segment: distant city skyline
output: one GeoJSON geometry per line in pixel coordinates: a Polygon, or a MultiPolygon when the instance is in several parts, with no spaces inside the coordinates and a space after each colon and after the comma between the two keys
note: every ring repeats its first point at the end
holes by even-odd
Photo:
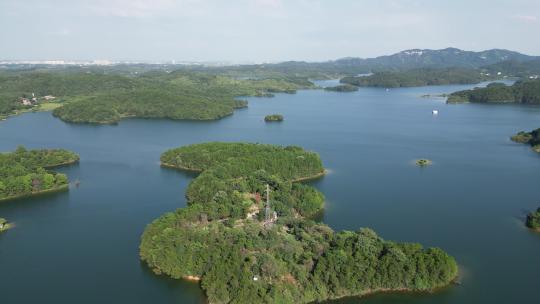
{"type": "Polygon", "coordinates": [[[324,61],[347,57],[368,58],[391,54],[408,49],[438,49],[454,47],[470,51],[478,51],[495,48],[508,49],[530,55],[540,55],[540,44],[536,39],[540,34],[540,1],[530,0],[466,0],[444,1],[412,0],[382,0],[378,1],[328,0],[128,0],[0,0],[0,60],[91,60],[163,62],[211,62],[244,63],[276,62],[289,60],[324,61]]]}

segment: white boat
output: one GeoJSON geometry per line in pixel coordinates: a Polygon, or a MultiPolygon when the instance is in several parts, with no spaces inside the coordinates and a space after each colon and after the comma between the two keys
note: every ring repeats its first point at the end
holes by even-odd
{"type": "Polygon", "coordinates": [[[434,115],[438,115],[439,111],[438,113],[438,110],[432,110],[432,114],[434,115]]]}

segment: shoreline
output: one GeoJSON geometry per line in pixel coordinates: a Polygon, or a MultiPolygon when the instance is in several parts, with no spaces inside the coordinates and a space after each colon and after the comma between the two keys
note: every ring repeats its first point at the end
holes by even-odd
{"type": "Polygon", "coordinates": [[[525,225],[527,229],[531,231],[536,233],[540,233],[540,228],[532,228],[526,225],[525,225]]]}
{"type": "Polygon", "coordinates": [[[15,225],[12,223],[7,223],[5,224],[4,224],[3,228],[0,228],[0,233],[3,232],[8,231],[6,230],[12,229],[15,225]]]}
{"type": "Polygon", "coordinates": [[[3,197],[5,198],[0,198],[0,203],[2,202],[23,198],[25,198],[37,196],[44,194],[58,192],[65,191],[69,190],[69,182],[68,184],[61,186],[45,190],[42,190],[34,192],[28,193],[13,196],[3,197]]]}
{"type": "Polygon", "coordinates": [[[68,161],[61,163],[51,165],[47,166],[43,166],[44,169],[50,169],[65,166],[74,164],[79,162],[80,160],[79,156],[77,159],[68,161]]]}
{"type": "Polygon", "coordinates": [[[121,121],[131,119],[146,119],[180,121],[201,122],[216,121],[234,115],[235,110],[247,108],[247,105],[242,107],[234,108],[232,112],[219,115],[215,117],[209,118],[181,118],[159,117],[154,117],[141,115],[129,114],[120,114],[120,118],[116,120],[98,121],[76,121],[62,118],[53,114],[53,116],[57,118],[66,123],[75,124],[84,124],[100,126],[111,126],[118,125],[121,121]]]}
{"type": "MultiPolygon", "coordinates": [[[[380,294],[398,294],[402,293],[413,294],[430,294],[435,293],[444,289],[449,288],[453,285],[459,284],[458,280],[459,276],[459,272],[456,272],[455,277],[445,285],[437,287],[431,289],[421,290],[416,290],[409,288],[404,287],[398,288],[384,288],[368,289],[364,291],[360,292],[356,294],[347,295],[332,297],[322,300],[322,302],[333,301],[348,298],[353,298],[362,299],[366,297],[373,296],[380,294]]],[[[191,282],[199,282],[203,279],[199,276],[186,275],[181,277],[184,280],[191,282]]],[[[205,299],[208,300],[208,298],[205,299]]]]}
{"type": "Polygon", "coordinates": [[[408,288],[379,288],[362,292],[355,295],[348,295],[336,297],[329,298],[322,301],[333,301],[342,299],[351,298],[363,299],[367,297],[374,296],[381,294],[431,294],[443,289],[448,288],[455,282],[453,281],[444,286],[428,290],[415,290],[408,288]]]}
{"type": "Polygon", "coordinates": [[[372,296],[379,294],[390,294],[394,293],[397,294],[401,293],[416,294],[424,294],[429,293],[427,294],[435,293],[444,289],[449,288],[454,285],[460,285],[458,280],[459,278],[459,271],[457,271],[455,277],[451,280],[445,285],[436,287],[431,289],[421,290],[416,290],[404,287],[400,288],[383,288],[369,289],[354,295],[347,295],[335,297],[330,298],[323,300],[323,302],[337,300],[347,298],[362,298],[372,296]]]}
{"type": "Polygon", "coordinates": [[[203,170],[201,169],[185,167],[177,165],[175,165],[163,162],[160,161],[160,166],[163,167],[173,169],[181,170],[185,171],[189,171],[198,173],[202,173],[203,170]]]}
{"type": "Polygon", "coordinates": [[[0,114],[0,121],[3,121],[8,119],[11,117],[13,117],[28,113],[45,112],[51,112],[56,108],[63,106],[63,104],[56,103],[52,102],[48,102],[46,103],[42,103],[41,105],[40,103],[38,107],[33,107],[28,109],[14,110],[14,112],[4,114],[0,114]],[[43,107],[42,105],[46,105],[46,104],[50,105],[53,104],[56,106],[52,108],[48,106],[43,107]]]}
{"type": "Polygon", "coordinates": [[[182,276],[182,280],[183,279],[187,281],[194,282],[198,282],[202,279],[201,278],[200,276],[196,276],[188,275],[186,276],[182,276]]]}
{"type": "Polygon", "coordinates": [[[327,169],[323,169],[323,171],[313,175],[299,178],[291,180],[291,182],[295,183],[297,182],[301,182],[313,180],[320,178],[324,176],[329,172],[327,169]]]}

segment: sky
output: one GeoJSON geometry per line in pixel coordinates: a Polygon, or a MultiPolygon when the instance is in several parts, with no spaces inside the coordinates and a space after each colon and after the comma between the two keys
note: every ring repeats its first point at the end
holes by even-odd
{"type": "Polygon", "coordinates": [[[322,61],[346,57],[373,57],[395,53],[405,49],[422,48],[436,49],[452,47],[476,51],[494,48],[509,49],[532,55],[540,55],[540,0],[276,0],[0,0],[0,60],[83,60],[200,61],[241,63],[256,62],[272,62],[289,60],[322,61]]]}

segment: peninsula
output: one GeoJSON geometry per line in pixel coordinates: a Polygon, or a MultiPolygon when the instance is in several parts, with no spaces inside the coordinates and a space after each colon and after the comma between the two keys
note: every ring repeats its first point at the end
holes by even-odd
{"type": "Polygon", "coordinates": [[[530,132],[526,132],[522,131],[511,137],[512,141],[525,144],[529,144],[532,148],[535,151],[540,153],[540,128],[530,132]]]}
{"type": "Polygon", "coordinates": [[[37,110],[53,110],[53,115],[66,122],[77,123],[114,124],[125,118],[135,117],[144,118],[161,118],[177,120],[215,120],[233,114],[235,109],[246,107],[247,101],[237,98],[241,96],[271,96],[275,93],[294,93],[299,89],[315,88],[314,84],[306,80],[278,75],[267,75],[263,78],[251,79],[239,79],[221,74],[214,74],[208,71],[196,72],[187,70],[165,71],[148,71],[144,73],[133,72],[127,73],[119,67],[101,73],[91,70],[82,69],[17,73],[0,73],[1,90],[0,95],[0,118],[14,114],[37,110]]]}
{"type": "Polygon", "coordinates": [[[354,231],[335,232],[330,227],[309,219],[323,209],[324,195],[313,187],[291,181],[320,175],[324,170],[318,154],[293,146],[285,147],[259,144],[214,142],[187,146],[167,151],[161,155],[162,164],[175,168],[201,171],[200,175],[191,182],[187,190],[187,207],[165,214],[146,227],[141,239],[140,258],[157,274],[165,274],[173,278],[198,280],[210,303],[308,303],[349,296],[359,296],[380,291],[430,291],[449,284],[457,277],[456,260],[440,249],[434,248],[424,249],[420,244],[398,243],[383,240],[372,230],[365,228],[354,231]]]}
{"type": "Polygon", "coordinates": [[[530,80],[519,81],[510,86],[508,86],[502,83],[492,83],[484,88],[475,88],[471,90],[465,90],[452,93],[448,96],[447,103],[465,103],[469,102],[474,103],[505,103],[528,104],[540,104],[540,79],[530,80]]]}
{"type": "Polygon", "coordinates": [[[0,153],[0,201],[10,200],[15,198],[68,189],[68,179],[66,175],[48,170],[55,167],[74,163],[79,160],[79,156],[72,152],[63,149],[43,150],[27,150],[20,145],[13,153],[0,153]]]}

